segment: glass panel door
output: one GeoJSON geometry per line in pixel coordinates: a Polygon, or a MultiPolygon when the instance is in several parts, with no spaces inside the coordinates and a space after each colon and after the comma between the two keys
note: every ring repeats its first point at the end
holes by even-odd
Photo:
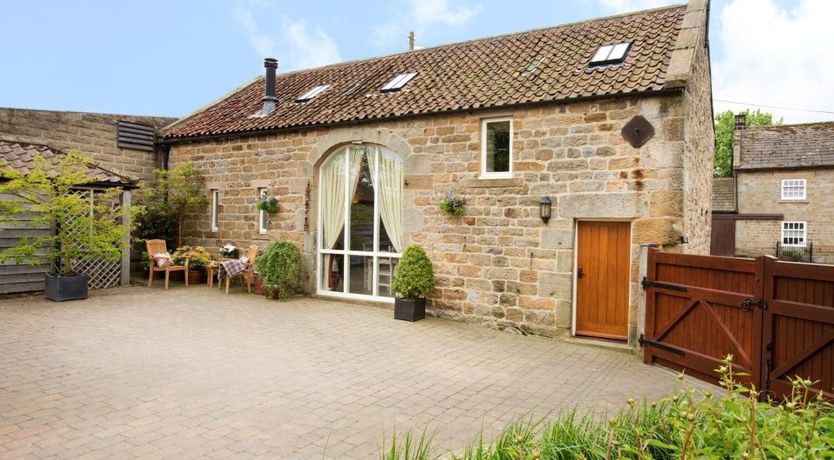
{"type": "Polygon", "coordinates": [[[385,298],[392,298],[390,286],[395,268],[400,256],[397,246],[402,246],[402,162],[396,154],[382,147],[373,145],[351,145],[337,151],[322,166],[320,173],[318,264],[319,270],[318,291],[323,294],[385,298]]]}

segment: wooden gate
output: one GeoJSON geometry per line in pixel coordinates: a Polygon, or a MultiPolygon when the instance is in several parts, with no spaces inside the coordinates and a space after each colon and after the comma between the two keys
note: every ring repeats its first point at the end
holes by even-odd
{"type": "Polygon", "coordinates": [[[790,378],[797,376],[817,381],[817,387],[833,399],[834,369],[834,266],[804,264],[785,262],[766,256],[754,259],[662,253],[653,249],[649,251],[647,276],[642,285],[647,289],[645,334],[640,341],[644,348],[644,360],[648,363],[658,363],[715,383],[718,378],[717,369],[726,355],[733,355],[735,371],[750,374],[743,379],[748,383],[769,390],[775,398],[790,393],[790,378]]]}
{"type": "Polygon", "coordinates": [[[834,399],[834,309],[834,267],[830,266],[780,261],[768,258],[765,262],[764,298],[767,306],[764,316],[764,332],[763,336],[769,389],[776,394],[789,394],[791,389],[790,378],[797,376],[817,381],[816,388],[823,390],[829,399],[834,399]]]}

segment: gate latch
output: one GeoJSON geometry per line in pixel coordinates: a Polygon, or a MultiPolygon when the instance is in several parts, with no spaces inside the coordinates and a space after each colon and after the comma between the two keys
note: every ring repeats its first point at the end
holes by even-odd
{"type": "Polygon", "coordinates": [[[752,310],[753,306],[753,302],[751,298],[747,298],[742,302],[741,306],[741,310],[744,312],[748,312],[752,310]]]}
{"type": "Polygon", "coordinates": [[[685,356],[686,354],[683,350],[667,345],[663,343],[651,340],[645,338],[644,334],[641,334],[638,339],[638,343],[643,347],[648,346],[654,347],[667,352],[675,354],[681,356],[685,356]]]}
{"type": "Polygon", "coordinates": [[[687,292],[687,287],[674,284],[666,283],[655,281],[650,280],[644,276],[641,282],[643,289],[653,288],[651,287],[657,288],[674,291],[683,292],[687,292]]]}
{"type": "Polygon", "coordinates": [[[762,299],[758,302],[758,306],[762,311],[766,311],[768,308],[768,303],[763,299],[762,299]]]}

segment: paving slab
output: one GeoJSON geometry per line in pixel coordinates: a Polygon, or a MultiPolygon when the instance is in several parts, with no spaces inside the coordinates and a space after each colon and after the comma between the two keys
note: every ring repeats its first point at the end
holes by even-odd
{"type": "Polygon", "coordinates": [[[542,418],[575,408],[602,411],[617,409],[627,397],[659,399],[680,384],[672,371],[642,364],[636,357],[625,353],[538,337],[516,335],[434,317],[414,323],[393,320],[391,309],[310,298],[294,298],[281,303],[236,290],[228,295],[205,286],[174,286],[169,290],[139,287],[94,291],[88,300],[56,303],[37,297],[0,299],[0,458],[144,458],[253,457],[278,458],[376,458],[393,433],[411,429],[433,433],[438,449],[459,449],[483,430],[487,437],[518,417],[542,418]]]}

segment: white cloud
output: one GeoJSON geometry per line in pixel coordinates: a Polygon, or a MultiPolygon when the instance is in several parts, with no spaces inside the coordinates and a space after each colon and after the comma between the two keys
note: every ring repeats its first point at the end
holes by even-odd
{"type": "MultiPolygon", "coordinates": [[[[715,99],[745,102],[764,105],[834,111],[834,61],[830,57],[829,49],[834,39],[834,28],[830,24],[830,18],[834,16],[834,3],[829,0],[801,0],[791,9],[780,7],[772,0],[732,0],[720,13],[717,44],[722,48],[723,56],[715,60],[716,50],[713,51],[713,90],[715,99]]],[[[792,123],[834,119],[834,114],[826,114],[761,107],[762,111],[771,112],[777,117],[783,117],[786,123],[792,123]]],[[[747,106],[715,101],[716,112],[729,109],[740,110],[747,106]]]]}
{"type": "Polygon", "coordinates": [[[406,14],[373,28],[372,41],[378,47],[388,47],[392,42],[405,44],[408,31],[414,31],[418,41],[425,31],[434,25],[461,26],[465,24],[480,11],[481,5],[477,3],[467,6],[451,7],[449,0],[405,0],[408,6],[406,14]]]}
{"type": "Polygon", "coordinates": [[[241,27],[246,34],[250,44],[261,57],[275,57],[279,58],[281,70],[288,70],[315,67],[341,61],[341,57],[335,40],[327,33],[318,26],[310,27],[305,20],[294,20],[287,17],[281,17],[277,24],[273,24],[266,30],[260,27],[256,21],[252,9],[266,9],[275,6],[270,2],[263,0],[250,0],[246,3],[237,3],[232,11],[232,20],[241,27]]]}

